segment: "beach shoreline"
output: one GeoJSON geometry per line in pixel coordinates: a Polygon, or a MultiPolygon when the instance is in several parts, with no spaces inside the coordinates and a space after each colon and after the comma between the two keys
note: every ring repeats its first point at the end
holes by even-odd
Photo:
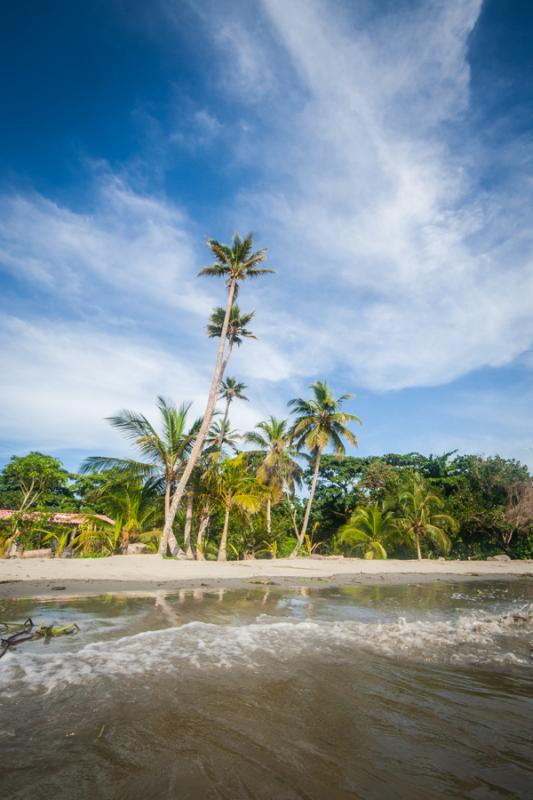
{"type": "Polygon", "coordinates": [[[170,592],[182,589],[256,588],[262,585],[290,588],[306,585],[322,588],[348,584],[391,585],[424,583],[435,581],[458,582],[533,578],[533,561],[471,561],[401,560],[373,561],[345,558],[256,560],[221,562],[194,562],[162,559],[155,555],[115,556],[99,559],[13,559],[0,561],[0,598],[36,598],[107,594],[123,594],[144,596],[163,591],[170,592]]]}

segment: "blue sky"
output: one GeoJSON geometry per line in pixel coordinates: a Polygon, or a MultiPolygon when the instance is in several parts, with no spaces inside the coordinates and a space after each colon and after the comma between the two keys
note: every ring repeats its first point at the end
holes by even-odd
{"type": "Polygon", "coordinates": [[[233,424],[246,429],[268,414],[286,415],[286,402],[317,379],[327,379],[337,393],[355,392],[350,408],[362,418],[360,453],[461,451],[515,457],[533,465],[533,254],[532,211],[533,7],[519,0],[394,0],[155,0],[150,4],[128,0],[50,1],[21,0],[4,8],[0,50],[2,113],[0,117],[0,351],[3,357],[0,424],[0,460],[32,448],[59,455],[73,469],[87,453],[123,453],[124,445],[103,419],[124,406],[150,414],[156,394],[193,402],[200,413],[213,366],[214,345],[204,334],[210,309],[223,301],[223,286],[195,275],[210,260],[203,242],[208,235],[227,241],[234,231],[254,230],[258,246],[267,246],[276,275],[242,288],[240,307],[255,310],[258,341],[244,344],[228,371],[248,383],[250,402],[234,407],[233,424]]]}

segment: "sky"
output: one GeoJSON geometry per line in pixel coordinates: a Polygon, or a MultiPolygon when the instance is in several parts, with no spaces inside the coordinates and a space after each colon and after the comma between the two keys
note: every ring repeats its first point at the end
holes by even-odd
{"type": "Polygon", "coordinates": [[[0,45],[0,462],[35,449],[60,457],[73,470],[89,454],[125,454],[127,446],[104,418],[126,407],[154,416],[156,395],[193,403],[196,414],[202,412],[214,364],[216,343],[204,334],[211,308],[224,303],[224,283],[196,276],[211,260],[205,238],[229,242],[234,233],[253,231],[256,247],[266,247],[274,274],[241,287],[240,308],[257,312],[252,326],[259,339],[242,344],[227,372],[247,384],[249,402],[235,403],[231,424],[245,431],[270,414],[286,417],[289,398],[307,395],[314,380],[327,380],[335,394],[354,393],[346,409],[360,416],[359,454],[418,451],[426,454],[453,451],[517,458],[533,467],[533,49],[533,5],[527,0],[157,0],[20,1],[4,5],[0,45]]]}

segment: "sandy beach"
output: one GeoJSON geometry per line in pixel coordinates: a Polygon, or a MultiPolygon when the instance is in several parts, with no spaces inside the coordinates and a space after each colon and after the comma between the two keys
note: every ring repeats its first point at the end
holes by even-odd
{"type": "Polygon", "coordinates": [[[533,577],[533,561],[472,561],[400,560],[372,561],[361,559],[335,558],[314,558],[232,561],[224,563],[166,560],[154,555],[132,555],[93,559],[13,559],[0,561],[0,597],[32,597],[59,591],[80,594],[127,592],[144,593],[163,588],[170,590],[185,587],[238,586],[261,583],[285,585],[301,585],[309,582],[329,585],[351,583],[395,583],[426,582],[436,580],[467,580],[508,579],[514,577],[533,577]]]}

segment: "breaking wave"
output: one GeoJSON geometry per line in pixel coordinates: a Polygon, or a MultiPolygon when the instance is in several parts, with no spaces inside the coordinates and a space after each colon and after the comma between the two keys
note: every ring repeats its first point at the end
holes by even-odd
{"type": "Polygon", "coordinates": [[[221,625],[199,622],[84,644],[78,639],[68,651],[32,650],[32,644],[6,654],[0,663],[0,689],[6,698],[27,690],[47,692],[70,685],[80,685],[104,676],[109,679],[169,673],[186,668],[197,670],[262,669],[268,661],[289,664],[295,658],[309,656],[334,657],[337,661],[352,656],[354,649],[373,652],[388,657],[411,659],[433,663],[523,666],[533,666],[529,642],[533,629],[533,604],[496,615],[480,611],[472,611],[448,620],[423,619],[410,622],[402,618],[380,623],[345,621],[283,621],[263,615],[248,625],[221,625]]]}

